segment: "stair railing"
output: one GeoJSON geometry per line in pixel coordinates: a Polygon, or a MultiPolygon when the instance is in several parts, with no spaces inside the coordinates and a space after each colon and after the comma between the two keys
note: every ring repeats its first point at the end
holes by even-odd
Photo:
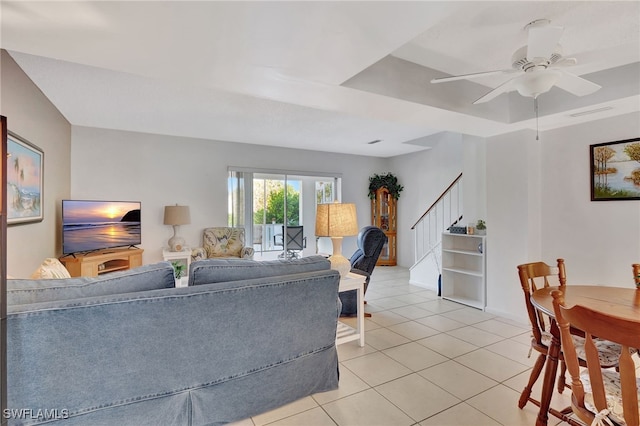
{"type": "MultiPolygon", "coordinates": [[[[442,238],[442,233],[451,226],[458,224],[462,219],[463,215],[462,194],[462,173],[460,173],[435,201],[422,215],[410,229],[414,230],[415,254],[414,265],[433,252],[440,246],[442,238]]],[[[437,261],[439,260],[439,254],[435,253],[437,261]]]]}

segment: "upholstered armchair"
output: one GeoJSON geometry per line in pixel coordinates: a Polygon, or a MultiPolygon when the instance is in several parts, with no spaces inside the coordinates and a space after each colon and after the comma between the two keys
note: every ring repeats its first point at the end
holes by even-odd
{"type": "MultiPolygon", "coordinates": [[[[365,276],[364,292],[366,293],[370,279],[372,273],[383,248],[388,239],[382,230],[374,226],[366,226],[361,229],[357,238],[357,244],[358,248],[350,258],[351,268],[351,272],[365,276]]],[[[348,316],[357,314],[357,297],[355,289],[354,291],[341,292],[339,296],[343,305],[342,310],[342,316],[348,316]]]]}
{"type": "Polygon", "coordinates": [[[245,232],[244,228],[225,227],[213,227],[211,228],[205,228],[203,232],[203,246],[193,249],[192,256],[193,261],[209,258],[234,258],[253,259],[254,248],[245,246],[245,232]]]}

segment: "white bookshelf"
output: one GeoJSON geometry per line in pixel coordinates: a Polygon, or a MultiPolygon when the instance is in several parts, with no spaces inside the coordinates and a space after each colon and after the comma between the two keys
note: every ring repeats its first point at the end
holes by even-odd
{"type": "Polygon", "coordinates": [[[442,280],[441,294],[442,298],[460,303],[476,308],[484,310],[486,305],[486,237],[478,235],[455,234],[444,232],[442,238],[442,280]]]}

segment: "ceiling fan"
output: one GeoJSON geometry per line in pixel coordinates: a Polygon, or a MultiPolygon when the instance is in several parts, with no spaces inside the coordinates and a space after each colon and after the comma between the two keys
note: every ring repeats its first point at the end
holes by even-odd
{"type": "Polygon", "coordinates": [[[577,63],[576,58],[567,58],[563,56],[561,47],[558,42],[565,28],[558,26],[551,26],[549,19],[538,19],[526,25],[524,29],[528,31],[528,43],[516,51],[512,56],[512,68],[433,79],[430,83],[442,83],[465,79],[472,79],[497,74],[516,74],[511,78],[472,103],[477,104],[487,102],[504,93],[516,90],[523,96],[537,98],[540,94],[548,92],[554,85],[577,96],[583,96],[593,93],[602,87],[563,69],[577,63]]]}

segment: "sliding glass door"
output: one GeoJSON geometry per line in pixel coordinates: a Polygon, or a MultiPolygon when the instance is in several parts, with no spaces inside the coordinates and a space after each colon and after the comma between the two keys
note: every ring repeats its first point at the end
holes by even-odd
{"type": "Polygon", "coordinates": [[[248,245],[253,244],[256,259],[270,259],[295,257],[314,254],[319,251],[315,234],[315,212],[317,204],[334,200],[338,192],[339,176],[320,176],[280,171],[229,169],[229,226],[244,227],[248,245]],[[299,238],[291,237],[299,233],[299,238]]]}

